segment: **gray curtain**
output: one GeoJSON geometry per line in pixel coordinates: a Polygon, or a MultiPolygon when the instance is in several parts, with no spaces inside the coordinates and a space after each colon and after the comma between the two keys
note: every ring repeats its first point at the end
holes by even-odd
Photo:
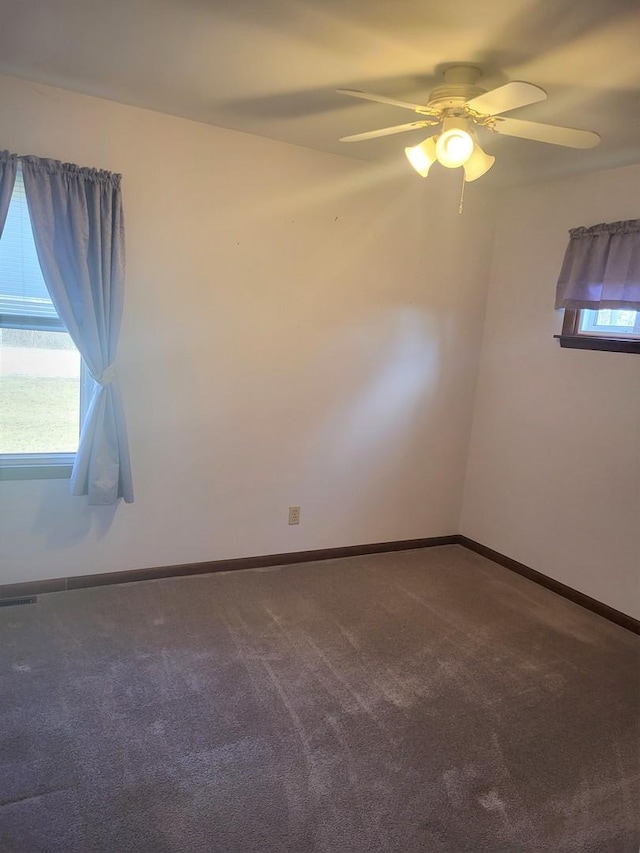
{"type": "Polygon", "coordinates": [[[640,219],[635,219],[572,229],[569,233],[570,239],[557,285],[556,308],[615,309],[629,309],[640,310],[640,219]]]}
{"type": "Polygon", "coordinates": [[[124,229],[121,199],[120,175],[34,157],[22,157],[21,161],[26,196],[38,255],[46,285],[58,313],[84,360],[96,384],[83,426],[71,480],[72,494],[88,495],[90,505],[113,504],[121,497],[128,502],[133,502],[133,489],[125,419],[114,366],[122,314],[124,281],[124,229]]]}
{"type": "Polygon", "coordinates": [[[17,166],[17,156],[5,150],[0,152],[0,237],[2,234],[15,182],[17,166]]]}

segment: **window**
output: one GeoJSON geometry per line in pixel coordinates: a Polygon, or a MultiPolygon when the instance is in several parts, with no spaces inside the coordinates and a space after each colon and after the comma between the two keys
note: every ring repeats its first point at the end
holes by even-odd
{"type": "Polygon", "coordinates": [[[559,337],[561,346],[566,347],[633,353],[640,353],[640,218],[572,228],[557,283],[555,309],[564,309],[564,323],[559,337]]]}
{"type": "Polygon", "coordinates": [[[610,309],[596,310],[585,309],[580,312],[580,319],[579,334],[613,336],[619,337],[634,336],[640,336],[640,313],[633,310],[610,309]]]}
{"type": "Polygon", "coordinates": [[[625,309],[605,309],[595,310],[566,308],[560,342],[562,346],[567,347],[625,352],[640,353],[640,311],[625,309]]]}
{"type": "Polygon", "coordinates": [[[93,383],[72,340],[65,330],[48,293],[37,257],[21,172],[18,171],[7,218],[0,242],[0,474],[3,479],[69,476],[78,444],[80,425],[93,383]]]}

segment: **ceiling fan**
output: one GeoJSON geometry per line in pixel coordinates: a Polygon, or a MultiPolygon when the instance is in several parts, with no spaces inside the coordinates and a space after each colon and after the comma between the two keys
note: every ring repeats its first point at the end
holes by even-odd
{"type": "Polygon", "coordinates": [[[408,109],[419,115],[420,119],[407,123],[343,137],[340,142],[357,142],[429,127],[439,129],[419,144],[405,149],[405,154],[415,170],[425,178],[436,161],[448,168],[463,167],[465,182],[474,181],[486,173],[495,162],[495,157],[483,151],[477,141],[475,129],[480,127],[499,134],[578,149],[594,147],[600,142],[600,136],[594,132],[505,117],[501,114],[547,99],[546,91],[536,85],[520,81],[512,81],[487,92],[477,84],[482,74],[479,68],[470,64],[455,64],[444,70],[444,83],[432,91],[425,106],[351,89],[338,89],[338,93],[353,97],[408,109]]]}

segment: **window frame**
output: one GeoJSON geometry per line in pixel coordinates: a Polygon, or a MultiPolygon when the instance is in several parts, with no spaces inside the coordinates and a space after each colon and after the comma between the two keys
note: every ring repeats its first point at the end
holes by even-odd
{"type": "MultiPolygon", "coordinates": [[[[0,480],[61,479],[69,479],[77,452],[51,452],[49,453],[0,453],[0,480]]],[[[41,331],[68,332],[60,318],[11,314],[0,314],[0,328],[6,328],[41,331]]],[[[93,381],[84,361],[80,355],[80,365],[79,432],[85,419],[91,397],[93,381]]]]}
{"type": "Polygon", "coordinates": [[[561,347],[570,348],[640,354],[640,337],[626,337],[622,335],[608,336],[604,333],[599,332],[592,334],[580,330],[582,309],[576,308],[565,308],[562,329],[560,335],[555,336],[559,341],[561,347]]]}
{"type": "MultiPolygon", "coordinates": [[[[0,480],[55,479],[69,479],[77,452],[40,452],[28,453],[0,453],[0,480]]],[[[24,313],[0,313],[0,328],[39,331],[68,332],[59,316],[24,313]]],[[[94,383],[82,357],[80,355],[79,419],[78,428],[79,434],[86,416],[93,389],[94,383]]],[[[20,165],[15,179],[17,183],[20,175],[20,165]]]]}

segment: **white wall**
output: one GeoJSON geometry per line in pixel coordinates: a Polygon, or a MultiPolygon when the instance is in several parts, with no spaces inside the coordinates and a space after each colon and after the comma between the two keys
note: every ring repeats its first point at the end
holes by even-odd
{"type": "Polygon", "coordinates": [[[560,331],[563,312],[553,310],[556,281],[571,227],[639,217],[640,167],[635,166],[568,180],[513,190],[503,195],[498,212],[479,379],[461,525],[461,533],[631,615],[640,616],[640,357],[630,354],[562,349],[552,336],[560,331]]]}
{"type": "Polygon", "coordinates": [[[493,217],[481,186],[467,189],[465,215],[457,216],[458,177],[442,170],[427,181],[417,179],[400,156],[397,166],[379,167],[8,78],[0,78],[0,147],[122,172],[128,247],[128,278],[119,367],[128,420],[136,496],[134,505],[90,508],[84,499],[70,497],[66,481],[0,482],[0,583],[454,533],[458,524],[477,365],[493,217]],[[302,525],[287,527],[287,506],[302,506],[302,525]]]}

